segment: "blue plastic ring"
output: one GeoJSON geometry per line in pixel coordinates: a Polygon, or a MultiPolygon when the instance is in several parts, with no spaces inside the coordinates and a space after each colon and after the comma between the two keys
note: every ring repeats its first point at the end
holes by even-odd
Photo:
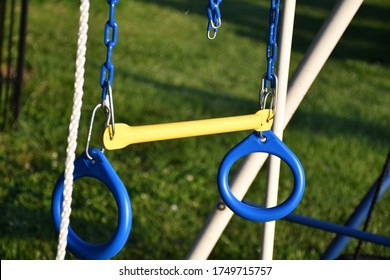
{"type": "Polygon", "coordinates": [[[271,131],[266,131],[261,134],[267,139],[263,142],[259,136],[258,132],[254,132],[233,148],[229,152],[221,162],[218,173],[218,186],[221,197],[225,203],[233,212],[242,217],[249,220],[259,222],[267,222],[283,218],[293,211],[299,203],[303,195],[305,186],[305,179],[303,167],[294,153],[271,131]],[[294,177],[294,186],[291,194],[284,202],[274,207],[266,208],[248,203],[239,201],[230,190],[228,179],[230,170],[234,163],[240,158],[249,154],[259,152],[271,154],[281,158],[290,168],[294,177]]]}
{"type": "MultiPolygon", "coordinates": [[[[73,254],[82,259],[109,259],[116,255],[126,243],[130,233],[132,221],[132,215],[130,199],[126,189],[122,182],[104,155],[99,149],[92,148],[88,150],[93,160],[88,159],[85,152],[75,160],[74,180],[84,177],[92,177],[100,181],[109,188],[115,199],[118,211],[118,224],[114,235],[107,243],[96,245],[88,243],[79,238],[69,225],[68,240],[68,248],[73,254]]],[[[52,215],[57,232],[60,228],[64,185],[64,173],[58,179],[54,189],[52,200],[52,215]]]]}

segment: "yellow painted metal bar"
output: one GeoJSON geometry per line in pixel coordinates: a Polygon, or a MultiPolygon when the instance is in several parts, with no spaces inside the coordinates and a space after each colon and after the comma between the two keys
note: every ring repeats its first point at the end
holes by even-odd
{"type": "Polygon", "coordinates": [[[273,121],[273,112],[267,109],[258,111],[255,114],[231,117],[219,118],[181,122],[138,126],[130,126],[126,124],[120,123],[115,124],[115,134],[112,138],[110,132],[111,127],[107,127],[103,135],[103,144],[106,149],[111,150],[120,149],[132,144],[156,141],[182,138],[216,134],[247,130],[265,131],[271,129],[273,121]]]}

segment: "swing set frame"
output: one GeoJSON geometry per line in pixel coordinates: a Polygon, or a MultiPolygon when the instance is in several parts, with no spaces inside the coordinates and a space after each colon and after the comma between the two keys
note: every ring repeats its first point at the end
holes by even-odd
{"type": "MultiPolygon", "coordinates": [[[[336,4],[329,17],[322,26],[312,44],[309,48],[290,81],[288,80],[292,42],[296,0],[283,0],[280,48],[277,71],[278,82],[274,84],[275,90],[278,94],[276,103],[272,110],[262,110],[252,115],[178,123],[132,127],[122,124],[117,125],[114,131],[113,108],[112,97],[106,105],[108,116],[112,115],[110,124],[107,128],[103,138],[105,146],[109,149],[118,149],[134,143],[204,135],[250,129],[256,129],[260,135],[264,131],[279,140],[282,147],[283,131],[302,101],[346,29],[362,4],[364,0],[341,0],[336,4]],[[114,140],[114,133],[117,138],[118,129],[128,131],[125,138],[131,138],[136,130],[140,138],[127,140],[118,144],[114,140]],[[216,132],[214,127],[218,127],[228,119],[230,128],[216,132]],[[209,125],[214,128],[209,131],[203,127],[209,125]],[[200,132],[192,133],[194,125],[200,132]],[[152,134],[157,135],[156,139],[150,139],[152,134]],[[162,132],[156,134],[156,129],[162,132]],[[240,127],[244,121],[244,128],[240,127]],[[278,114],[273,115],[276,110],[278,114]],[[268,130],[272,127],[272,132],[268,130]]],[[[302,180],[296,194],[297,200],[294,207],[282,215],[272,219],[258,220],[264,222],[261,259],[271,261],[273,254],[276,219],[282,218],[288,221],[335,233],[338,235],[325,254],[323,259],[336,259],[351,237],[383,245],[390,246],[390,238],[360,230],[359,226],[372,210],[372,206],[383,195],[390,185],[390,164],[387,164],[381,176],[364,198],[350,218],[345,226],[289,213],[294,209],[303,193],[304,185],[303,169],[299,177],[294,175],[295,181],[301,176],[302,180]]],[[[256,208],[256,214],[260,211],[270,212],[279,208],[277,201],[281,159],[285,161],[285,157],[267,150],[264,154],[251,149],[247,156],[242,162],[229,187],[229,192],[239,205],[265,162],[269,156],[265,209],[261,207],[256,208]]],[[[234,213],[228,207],[221,207],[222,200],[218,200],[187,255],[185,259],[207,259],[228,224],[234,213]]],[[[61,233],[62,228],[67,229],[69,222],[69,215],[63,224],[57,223],[60,230],[60,238],[63,242],[59,244],[58,259],[63,258],[67,232],[61,233]]],[[[110,11],[110,25],[106,26],[106,36],[110,35],[110,27],[114,27],[112,32],[116,35],[116,24],[114,18],[115,6],[118,2],[113,0],[110,11]]],[[[101,84],[104,94],[106,82],[109,93],[114,71],[107,67],[110,72],[106,81],[106,72],[102,72],[101,84]]],[[[108,53],[107,57],[111,60],[111,52],[116,43],[116,36],[107,39],[108,53]]],[[[64,207],[70,216],[70,204],[71,198],[68,194],[69,201],[64,200],[64,207]]],[[[82,79],[76,88],[81,92],[78,99],[82,98],[82,79]]],[[[80,44],[79,49],[81,54],[85,55],[84,45],[80,44]]],[[[85,172],[92,172],[90,176],[95,174],[88,165],[85,172]]],[[[56,204],[60,210],[61,192],[56,204]]],[[[67,174],[74,174],[70,168],[63,178],[67,179],[67,174]]],[[[85,155],[92,161],[88,153],[88,148],[85,155]]],[[[88,30],[84,26],[83,35],[88,30]]],[[[242,144],[240,142],[231,152],[242,144]]],[[[74,107],[78,109],[82,102],[74,107]]],[[[229,172],[231,162],[227,164],[229,172]]],[[[104,65],[111,63],[109,59],[104,65]]],[[[78,110],[74,110],[76,118],[78,110]]],[[[255,141],[260,141],[257,135],[255,141]]],[[[84,67],[80,62],[79,68],[84,67]]],[[[269,142],[265,138],[264,143],[269,142]]]]}
{"type": "MultiPolygon", "coordinates": [[[[289,122],[345,31],[353,19],[364,0],[341,0],[335,5],[328,18],[323,24],[290,80],[288,80],[290,56],[291,52],[296,0],[283,0],[282,5],[282,15],[279,59],[278,57],[277,75],[279,80],[277,104],[273,127],[274,133],[282,140],[283,131],[289,122]]],[[[294,214],[287,215],[284,220],[338,234],[323,255],[322,259],[337,259],[351,237],[366,241],[375,243],[390,247],[390,238],[357,229],[368,215],[373,199],[379,200],[390,186],[390,170],[383,170],[383,179],[380,185],[378,179],[364,197],[344,226],[294,214]],[[379,194],[376,198],[374,194],[380,188],[379,194]]],[[[187,254],[185,259],[193,259],[202,260],[207,259],[234,214],[228,208],[220,207],[222,201],[218,200],[187,254]]],[[[248,191],[256,176],[268,158],[266,154],[261,153],[248,155],[243,161],[232,180],[231,188],[237,198],[242,200],[248,191]]],[[[274,207],[277,201],[280,161],[277,157],[271,156],[268,166],[267,190],[265,207],[274,207]]],[[[273,256],[275,225],[276,221],[264,223],[261,256],[261,260],[271,260],[273,256]]]]}

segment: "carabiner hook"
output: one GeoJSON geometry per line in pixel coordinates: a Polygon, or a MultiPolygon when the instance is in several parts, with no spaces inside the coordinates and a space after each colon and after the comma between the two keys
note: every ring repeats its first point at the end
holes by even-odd
{"type": "MultiPolygon", "coordinates": [[[[85,152],[86,155],[89,160],[93,160],[93,158],[89,153],[89,151],[91,139],[96,112],[99,108],[103,108],[105,110],[106,114],[106,119],[104,129],[109,125],[111,116],[109,109],[109,108],[102,104],[99,104],[95,106],[92,112],[90,124],[87,137],[85,152]]],[[[101,151],[104,152],[104,146],[102,143],[102,146],[101,151]]]]}

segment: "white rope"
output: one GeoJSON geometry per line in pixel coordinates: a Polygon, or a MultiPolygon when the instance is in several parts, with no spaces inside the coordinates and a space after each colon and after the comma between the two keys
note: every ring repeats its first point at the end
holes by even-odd
{"type": "Polygon", "coordinates": [[[76,70],[75,73],[74,93],[72,113],[69,128],[67,155],[65,165],[65,176],[63,196],[64,197],[63,204],[63,209],[61,217],[61,221],[56,260],[65,260],[68,234],[68,228],[70,223],[71,207],[73,187],[73,177],[75,154],[77,146],[77,138],[80,119],[83,93],[84,78],[87,44],[88,21],[89,17],[89,7],[90,5],[89,0],[81,0],[80,5],[80,12],[79,27],[77,47],[76,70]]]}

